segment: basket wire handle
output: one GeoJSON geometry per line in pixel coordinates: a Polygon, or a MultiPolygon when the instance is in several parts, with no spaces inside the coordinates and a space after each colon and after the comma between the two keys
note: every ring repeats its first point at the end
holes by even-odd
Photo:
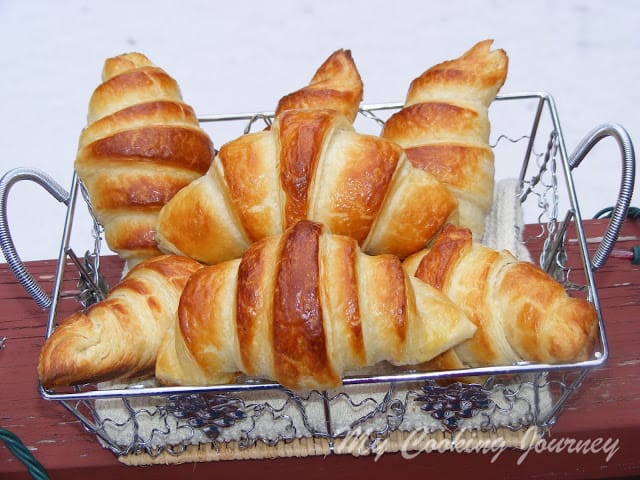
{"type": "Polygon", "coordinates": [[[8,225],[7,214],[7,203],[9,192],[15,183],[26,180],[35,182],[41,186],[60,202],[68,206],[70,195],[49,175],[37,169],[20,167],[9,171],[0,179],[0,247],[10,268],[22,286],[42,309],[49,309],[53,301],[28,271],[17,253],[8,225]]]}
{"type": "Polygon", "coordinates": [[[622,157],[622,171],[619,195],[604,236],[591,260],[591,267],[594,271],[602,267],[605,263],[613,249],[627,214],[633,193],[635,178],[635,155],[633,145],[628,132],[620,125],[613,123],[607,123],[597,127],[587,134],[570,156],[568,162],[572,170],[577,167],[596,144],[601,140],[607,137],[613,137],[619,146],[622,157]]]}

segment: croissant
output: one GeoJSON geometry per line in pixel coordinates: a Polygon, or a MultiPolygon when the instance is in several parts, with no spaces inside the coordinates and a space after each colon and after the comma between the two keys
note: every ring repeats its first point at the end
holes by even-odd
{"type": "Polygon", "coordinates": [[[279,100],[275,113],[276,117],[286,110],[303,108],[307,109],[312,108],[333,109],[339,112],[353,122],[357,116],[358,108],[363,96],[363,84],[359,73],[349,50],[340,49],[331,54],[318,69],[307,86],[286,95],[279,100]]]}
{"type": "Polygon", "coordinates": [[[456,197],[458,204],[458,225],[471,229],[475,238],[482,239],[485,218],[492,205],[494,182],[494,154],[489,145],[490,125],[488,117],[488,108],[505,82],[508,65],[508,57],[502,49],[490,51],[492,40],[486,40],[478,43],[459,58],[441,63],[430,68],[412,82],[408,91],[404,107],[389,118],[380,135],[401,144],[413,166],[425,169],[446,185],[456,197]]]}
{"type": "Polygon", "coordinates": [[[512,364],[523,361],[558,363],[583,360],[590,354],[598,321],[594,305],[583,299],[570,297],[561,285],[542,270],[529,262],[518,261],[507,251],[497,251],[474,242],[470,230],[448,224],[428,248],[409,257],[402,263],[408,274],[413,275],[440,290],[459,306],[477,327],[474,336],[431,362],[433,369],[451,369],[512,364]]]}
{"type": "Polygon", "coordinates": [[[145,260],[131,269],[119,284],[109,292],[106,299],[89,307],[86,312],[76,312],[60,324],[45,342],[39,356],[38,373],[41,384],[46,388],[128,378],[153,373],[160,340],[174,317],[180,296],[188,278],[202,266],[186,257],[167,255],[145,260]]]}
{"type": "Polygon", "coordinates": [[[417,363],[432,358],[471,336],[476,328],[452,302],[434,288],[404,272],[399,259],[392,255],[369,256],[363,253],[352,238],[328,233],[319,223],[303,220],[286,230],[282,235],[269,237],[253,244],[241,258],[202,268],[189,280],[181,298],[174,326],[164,339],[156,364],[156,378],[163,384],[203,385],[229,382],[240,372],[256,377],[272,379],[291,389],[331,388],[339,385],[345,372],[385,361],[400,365],[417,363]]]}
{"type": "Polygon", "coordinates": [[[253,242],[265,237],[279,234],[300,220],[307,219],[322,223],[333,233],[351,236],[370,254],[393,253],[403,257],[424,247],[429,240],[455,212],[456,202],[448,190],[430,174],[411,166],[401,148],[394,143],[376,136],[358,134],[348,119],[332,109],[295,109],[282,112],[268,130],[244,135],[223,145],[206,175],[196,180],[179,192],[161,210],[158,218],[156,239],[162,251],[189,256],[201,262],[211,264],[239,257],[253,242]]]}
{"type": "Polygon", "coordinates": [[[109,247],[125,259],[130,267],[142,260],[160,254],[154,236],[157,215],[161,207],[179,190],[206,172],[212,161],[214,153],[211,140],[201,128],[192,108],[184,103],[177,82],[160,68],[155,66],[141,53],[130,53],[106,59],[102,75],[103,81],[95,90],[91,96],[86,127],[80,136],[75,169],[86,188],[94,212],[105,232],[105,239],[109,247]]]}

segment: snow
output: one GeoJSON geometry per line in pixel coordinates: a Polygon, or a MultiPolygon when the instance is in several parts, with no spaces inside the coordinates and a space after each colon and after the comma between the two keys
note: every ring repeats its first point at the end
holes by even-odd
{"type": "MultiPolygon", "coordinates": [[[[634,140],[640,135],[639,94],[640,38],[634,31],[640,22],[640,10],[633,0],[610,2],[590,0],[517,2],[501,0],[482,1],[358,0],[295,1],[291,0],[214,2],[187,0],[122,1],[97,2],[70,0],[64,2],[1,0],[0,5],[0,174],[19,166],[42,169],[68,189],[80,130],[84,125],[89,97],[99,81],[104,58],[127,51],[141,51],[178,80],[185,100],[201,114],[272,110],[280,96],[304,85],[322,61],[337,48],[350,48],[365,84],[365,103],[402,101],[409,81],[434,63],[458,56],[480,39],[494,38],[496,48],[504,48],[510,57],[509,76],[501,92],[546,91],[555,98],[568,150],[572,151],[583,136],[595,126],[610,121],[623,125],[634,140]]],[[[11,191],[8,204],[9,225],[22,260],[56,258],[66,209],[35,184],[20,181],[11,191]]],[[[614,141],[604,140],[574,173],[581,207],[585,219],[616,201],[620,180],[620,155],[614,141]]],[[[89,225],[80,225],[74,235],[91,239],[89,225]]],[[[227,139],[212,128],[212,138],[218,146],[227,139]]]]}

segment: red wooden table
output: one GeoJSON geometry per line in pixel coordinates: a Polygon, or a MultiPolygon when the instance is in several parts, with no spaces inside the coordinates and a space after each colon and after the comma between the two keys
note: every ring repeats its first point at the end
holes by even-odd
{"type": "MultiPolygon", "coordinates": [[[[449,479],[483,477],[504,478],[574,478],[578,479],[640,477],[640,352],[640,268],[625,259],[611,258],[595,275],[611,354],[606,365],[589,373],[583,385],[569,400],[552,430],[550,438],[589,441],[593,448],[570,451],[557,452],[550,446],[526,454],[517,450],[504,451],[494,462],[491,455],[479,453],[423,453],[410,460],[398,453],[383,454],[376,462],[373,456],[357,457],[346,455],[268,460],[229,461],[162,466],[133,467],[124,465],[109,451],[101,447],[93,434],[84,431],[79,422],[58,403],[44,400],[38,395],[36,373],[37,355],[43,341],[47,315],[28,296],[5,264],[0,265],[0,337],[7,337],[6,346],[0,352],[0,426],[18,435],[53,479],[74,478],[168,478],[195,473],[208,476],[246,478],[257,475],[270,477],[283,474],[293,477],[338,479],[365,476],[369,478],[392,478],[402,475],[425,479],[432,475],[445,476],[449,479]],[[610,448],[603,452],[606,440],[610,448]]],[[[29,478],[25,468],[4,445],[0,445],[0,479],[29,478]]],[[[640,221],[627,220],[615,248],[625,250],[640,243],[640,221]]],[[[46,289],[51,287],[56,261],[38,261],[26,265],[46,289]]],[[[592,239],[590,246],[595,249],[598,239],[603,233],[606,220],[587,221],[587,236],[592,239]]],[[[121,273],[122,264],[116,257],[105,257],[102,262],[103,270],[112,281],[121,273]]]]}

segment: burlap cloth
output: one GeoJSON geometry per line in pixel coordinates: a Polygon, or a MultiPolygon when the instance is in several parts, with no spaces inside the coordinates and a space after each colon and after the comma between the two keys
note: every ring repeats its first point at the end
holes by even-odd
{"type": "MultiPolygon", "coordinates": [[[[545,417],[552,407],[553,401],[547,388],[538,385],[540,379],[520,378],[491,386],[468,398],[482,402],[466,409],[466,415],[457,415],[453,429],[442,420],[443,405],[433,405],[424,395],[423,384],[377,384],[353,385],[341,391],[295,393],[282,390],[257,390],[227,393],[223,396],[212,394],[217,400],[217,407],[228,412],[221,415],[212,435],[191,420],[166,397],[139,397],[96,400],[95,413],[104,436],[127,452],[117,458],[126,465],[143,465],[209,461],[344,454],[359,456],[398,452],[407,455],[432,451],[489,452],[511,447],[526,449],[543,434],[536,426],[536,419],[545,417]]],[[[522,216],[516,196],[517,184],[516,180],[503,180],[496,184],[494,207],[487,219],[483,243],[495,249],[508,249],[520,259],[531,259],[519,239],[522,216]]],[[[113,383],[100,387],[111,388],[113,383]]]]}

